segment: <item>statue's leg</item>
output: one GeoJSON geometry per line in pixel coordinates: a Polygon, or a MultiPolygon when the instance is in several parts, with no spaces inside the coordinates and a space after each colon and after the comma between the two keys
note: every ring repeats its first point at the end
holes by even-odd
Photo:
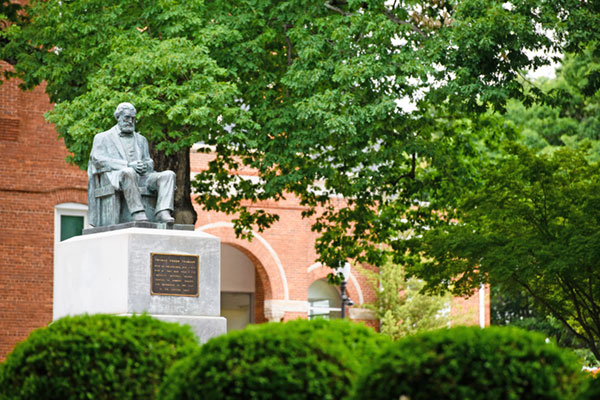
{"type": "Polygon", "coordinates": [[[175,173],[171,171],[164,171],[162,172],[154,172],[149,175],[146,182],[149,189],[157,192],[158,194],[157,198],[155,218],[157,222],[165,222],[170,223],[175,222],[171,214],[174,208],[174,196],[176,177],[175,173]]]}
{"type": "Polygon", "coordinates": [[[122,192],[128,207],[132,215],[136,213],[144,210],[141,198],[141,194],[138,187],[138,176],[135,170],[131,168],[126,168],[119,171],[119,181],[120,189],[122,192]]]}
{"type": "Polygon", "coordinates": [[[146,181],[149,189],[158,192],[156,207],[156,213],[164,210],[173,211],[174,207],[174,195],[176,179],[176,174],[172,171],[165,171],[161,172],[154,172],[149,175],[146,181]]]}

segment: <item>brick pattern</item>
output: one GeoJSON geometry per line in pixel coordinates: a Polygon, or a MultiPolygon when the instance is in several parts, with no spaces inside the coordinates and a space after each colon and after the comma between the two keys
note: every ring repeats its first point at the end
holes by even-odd
{"type": "Polygon", "coordinates": [[[19,129],[19,118],[0,118],[0,141],[17,141],[18,137],[19,129]]]}
{"type": "Polygon", "coordinates": [[[52,318],[54,223],[54,205],[66,202],[87,203],[87,178],[84,172],[65,163],[67,151],[52,126],[44,121],[42,114],[51,108],[41,87],[30,93],[20,91],[16,80],[11,80],[0,86],[0,152],[2,159],[0,166],[0,255],[0,359],[4,358],[16,343],[26,338],[33,329],[46,325],[52,318]]]}

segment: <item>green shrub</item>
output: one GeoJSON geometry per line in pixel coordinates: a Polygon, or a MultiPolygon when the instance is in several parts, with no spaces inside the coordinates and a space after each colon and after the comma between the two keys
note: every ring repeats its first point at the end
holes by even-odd
{"type": "Polygon", "coordinates": [[[531,400],[554,399],[573,399],[583,377],[575,355],[552,344],[546,343],[543,335],[514,328],[493,328],[464,327],[430,332],[406,338],[390,345],[379,359],[374,360],[373,366],[365,371],[357,383],[356,399],[408,399],[412,400],[429,399],[491,400],[498,399],[531,400]]]}
{"type": "Polygon", "coordinates": [[[600,399],[600,378],[597,377],[595,378],[590,377],[586,380],[583,391],[577,399],[578,400],[595,400],[600,399]]]}
{"type": "Polygon", "coordinates": [[[189,327],[159,321],[146,315],[127,317],[104,315],[82,316],[61,318],[47,327],[36,330],[24,341],[18,344],[0,367],[0,399],[148,399],[153,399],[168,367],[176,360],[198,347],[195,336],[189,327]]]}
{"type": "Polygon", "coordinates": [[[306,320],[297,320],[285,323],[275,323],[253,326],[212,339],[188,357],[175,364],[169,371],[166,379],[160,390],[159,398],[166,400],[201,398],[206,399],[342,399],[350,393],[353,382],[359,371],[378,350],[388,340],[367,327],[346,321],[306,320]]]}

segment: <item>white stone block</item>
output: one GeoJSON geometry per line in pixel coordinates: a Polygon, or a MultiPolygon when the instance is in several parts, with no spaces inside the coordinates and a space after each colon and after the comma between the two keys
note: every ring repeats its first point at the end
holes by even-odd
{"type": "Polygon", "coordinates": [[[220,242],[218,238],[202,232],[135,228],[124,229],[75,237],[57,244],[55,256],[53,320],[68,315],[103,313],[126,315],[145,312],[160,319],[189,323],[202,341],[216,335],[226,332],[225,319],[220,316],[220,242]],[[187,255],[199,256],[198,297],[187,296],[151,295],[151,253],[187,255]]]}

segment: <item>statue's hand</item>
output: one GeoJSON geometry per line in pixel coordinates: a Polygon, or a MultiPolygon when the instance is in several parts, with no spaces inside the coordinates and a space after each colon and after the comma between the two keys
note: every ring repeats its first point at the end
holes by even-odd
{"type": "Polygon", "coordinates": [[[146,163],[142,162],[143,161],[138,161],[140,168],[140,169],[136,171],[142,175],[146,173],[147,171],[147,167],[146,163]]]}
{"type": "Polygon", "coordinates": [[[147,168],[146,164],[139,160],[137,161],[131,162],[127,165],[130,167],[134,169],[140,175],[145,173],[147,168]]]}

